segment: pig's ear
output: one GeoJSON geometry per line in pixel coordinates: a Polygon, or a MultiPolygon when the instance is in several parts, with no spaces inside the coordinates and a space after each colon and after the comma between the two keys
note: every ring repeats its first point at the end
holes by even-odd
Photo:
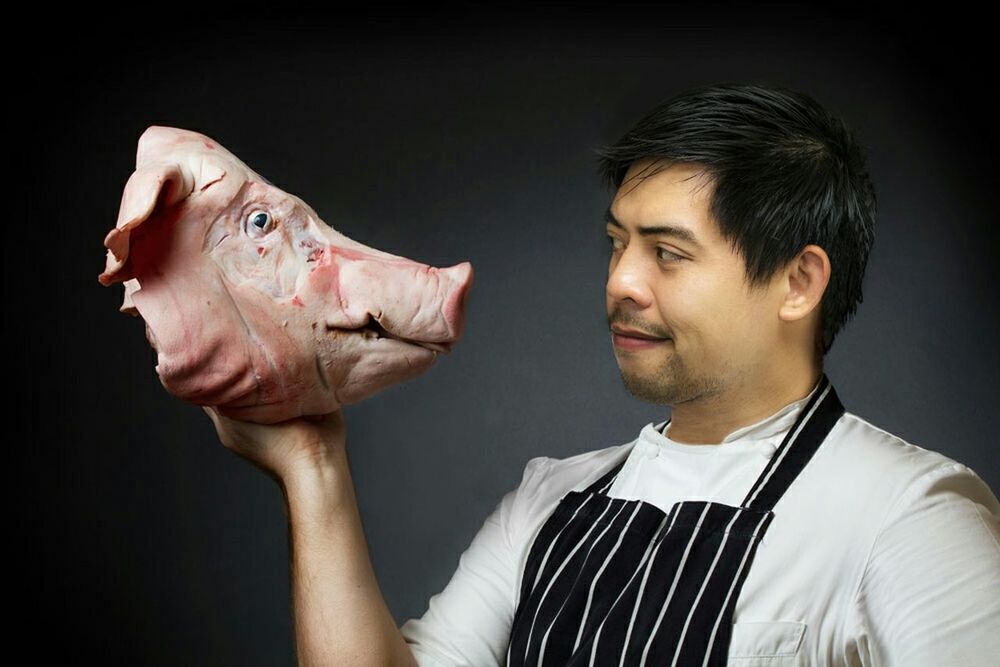
{"type": "Polygon", "coordinates": [[[147,166],[136,170],[130,177],[123,192],[116,227],[107,234],[103,244],[108,248],[105,271],[97,278],[105,286],[131,278],[122,270],[128,257],[131,230],[149,218],[159,205],[167,208],[187,197],[193,191],[194,179],[188,170],[175,163],[161,163],[147,166]]]}

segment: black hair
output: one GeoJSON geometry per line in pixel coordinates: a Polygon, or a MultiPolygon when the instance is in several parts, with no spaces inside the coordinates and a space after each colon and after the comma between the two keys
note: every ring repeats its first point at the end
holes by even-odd
{"type": "Polygon", "coordinates": [[[631,163],[646,157],[701,165],[714,187],[710,197],[710,213],[722,235],[744,260],[746,283],[752,288],[762,286],[808,244],[820,245],[828,255],[832,273],[820,305],[820,323],[814,348],[820,359],[829,351],[837,334],[863,300],[862,283],[874,235],[876,197],[863,150],[852,129],[809,96],[783,87],[732,82],[691,87],[663,102],[646,115],[615,144],[597,149],[600,176],[607,187],[619,188],[631,163]]]}

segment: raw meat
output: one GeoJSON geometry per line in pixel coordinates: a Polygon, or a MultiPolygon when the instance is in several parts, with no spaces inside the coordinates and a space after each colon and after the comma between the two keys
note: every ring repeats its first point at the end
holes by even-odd
{"type": "Polygon", "coordinates": [[[125,185],[116,227],[106,235],[106,268],[98,279],[103,286],[123,282],[124,298],[120,311],[145,320],[147,338],[157,355],[156,373],[170,394],[198,405],[214,406],[226,417],[268,424],[302,415],[325,414],[423,373],[461,338],[473,269],[468,261],[441,269],[371,248],[345,237],[323,221],[307,203],[270,183],[216,142],[199,132],[153,125],[145,130],[138,142],[136,169],[125,185]]]}

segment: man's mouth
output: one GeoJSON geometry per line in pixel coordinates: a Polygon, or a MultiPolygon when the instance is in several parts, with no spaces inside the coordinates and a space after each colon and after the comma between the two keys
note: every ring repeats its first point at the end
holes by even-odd
{"type": "Polygon", "coordinates": [[[655,336],[636,330],[631,330],[620,328],[612,327],[612,333],[617,336],[638,339],[642,340],[657,341],[669,340],[669,338],[655,336]]]}

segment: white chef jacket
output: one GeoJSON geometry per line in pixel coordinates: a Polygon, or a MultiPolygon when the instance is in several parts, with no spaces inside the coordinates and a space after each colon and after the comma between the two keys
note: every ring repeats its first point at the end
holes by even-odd
{"type": "MultiPolygon", "coordinates": [[[[985,482],[969,467],[892,435],[848,411],[839,419],[824,442],[773,509],[775,517],[762,539],[735,606],[728,664],[744,666],[895,665],[921,667],[1000,665],[1000,502],[985,482]]],[[[720,444],[700,445],[677,443],[659,431],[667,421],[646,424],[633,441],[564,458],[534,457],[527,462],[521,483],[502,498],[459,559],[458,568],[444,589],[431,597],[424,616],[407,620],[400,629],[420,667],[503,666],[522,575],[533,539],[565,493],[583,490],[628,452],[623,468],[607,494],[612,498],[641,499],[668,513],[675,502],[708,500],[738,506],[812,394],[755,423],[730,433],[720,444]]]]}

